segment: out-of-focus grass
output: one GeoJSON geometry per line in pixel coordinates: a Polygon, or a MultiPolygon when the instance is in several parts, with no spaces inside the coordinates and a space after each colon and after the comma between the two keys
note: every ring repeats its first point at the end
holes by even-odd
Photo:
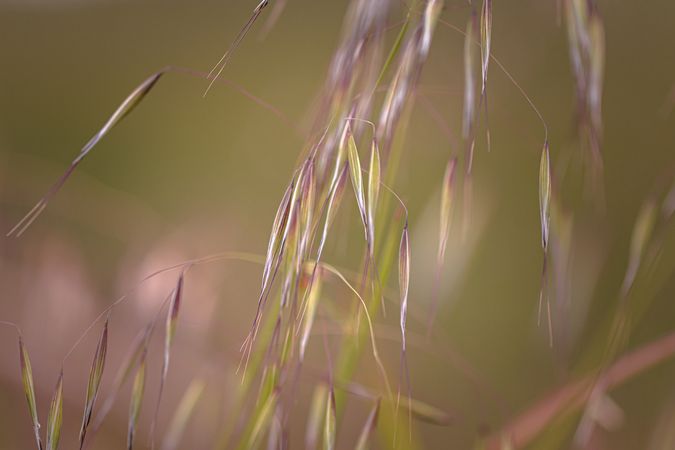
{"type": "MultiPolygon", "coordinates": [[[[607,39],[603,146],[607,208],[603,217],[584,204],[576,183],[561,186],[574,216],[574,287],[571,306],[559,305],[555,323],[568,322],[571,332],[550,350],[545,327],[535,327],[541,264],[536,190],[542,127],[518,92],[493,64],[489,79],[492,152],[487,152],[479,129],[474,178],[477,211],[484,207],[485,223],[468,246],[449,247],[436,327],[442,332],[430,354],[411,346],[408,355],[414,396],[457,413],[457,422],[449,428],[421,424],[415,437],[432,449],[449,443],[463,449],[473,444],[478,430],[496,428],[568,378],[569,372],[596,367],[628,261],[629,242],[635,217],[664,168],[672,164],[672,116],[660,114],[675,75],[675,63],[669,59],[674,6],[664,0],[647,5],[638,2],[601,2],[607,39]],[[590,273],[597,265],[597,286],[590,273]],[[464,363],[480,374],[471,377],[464,363]]],[[[29,346],[43,423],[61,358],[96,314],[150,271],[183,260],[225,250],[245,250],[263,255],[273,213],[306,137],[235,90],[218,85],[203,99],[205,81],[177,74],[167,76],[146,101],[98,146],[42,217],[21,240],[0,243],[0,317],[20,323],[29,346]]],[[[252,7],[246,2],[172,2],[148,1],[39,6],[0,5],[0,59],[0,224],[8,230],[59,173],[118,103],[140,80],[169,63],[206,70],[244,23],[252,7]]],[[[439,196],[444,167],[461,134],[463,36],[440,24],[418,89],[433,109],[418,98],[412,110],[395,186],[410,208],[412,257],[410,334],[424,335],[435,261],[439,196]]],[[[260,266],[225,262],[195,270],[188,284],[180,332],[176,338],[160,426],[165,426],[191,378],[206,373],[210,395],[187,430],[195,449],[211,443],[225,414],[233,417],[238,349],[254,314],[260,266]]],[[[312,103],[324,80],[346,5],[341,2],[291,1],[264,42],[254,29],[222,74],[277,108],[303,132],[311,122],[312,103]]],[[[492,50],[520,82],[548,120],[553,155],[576,151],[573,91],[564,30],[556,25],[554,3],[524,2],[520,4],[495,4],[492,50]]],[[[613,396],[627,415],[623,428],[604,436],[606,448],[644,448],[662,411],[667,422],[673,365],[671,361],[620,387],[613,396]]],[[[31,425],[20,390],[15,341],[9,330],[1,329],[0,389],[7,400],[0,408],[0,447],[21,448],[31,445],[31,425]]],[[[672,329],[672,273],[661,269],[637,286],[630,348],[650,341],[672,329]]],[[[136,329],[152,316],[162,291],[176,280],[168,276],[148,285],[119,312],[124,319],[111,329],[110,367],[116,367],[136,329]]],[[[96,338],[77,351],[65,369],[63,446],[75,445],[87,376],[96,338]]],[[[353,261],[363,245],[357,220],[348,220],[329,247],[336,262],[353,261]]],[[[337,434],[339,443],[357,439],[372,404],[349,401],[337,434]]],[[[124,439],[127,405],[122,401],[96,440],[96,448],[117,448],[124,439]]],[[[442,17],[463,29],[468,11],[463,4],[449,3],[442,17]]],[[[398,370],[399,343],[382,340],[382,353],[393,374],[398,370]]],[[[370,364],[356,363],[354,379],[369,386],[379,382],[370,364]]],[[[550,427],[548,442],[566,441],[574,425],[550,427]]],[[[308,361],[324,362],[318,335],[308,349],[308,361]]],[[[666,241],[660,267],[672,266],[675,254],[666,241]]],[[[383,325],[397,326],[396,302],[386,318],[377,318],[383,325]]],[[[145,443],[150,417],[143,416],[138,441],[145,443]]],[[[572,159],[573,180],[581,177],[578,159],[572,159]]],[[[353,202],[344,201],[347,214],[358,217],[353,202]]],[[[103,390],[111,388],[112,374],[105,374],[103,390]]],[[[290,418],[299,431],[306,417],[290,418]]],[[[144,403],[148,413],[155,401],[151,393],[144,403]]],[[[150,367],[159,370],[161,358],[150,358],[150,367]]],[[[299,394],[301,405],[309,402],[310,391],[299,394]]],[[[396,282],[385,292],[397,300],[396,282]]],[[[398,29],[391,27],[387,42],[392,44],[398,29]]],[[[391,414],[383,402],[380,413],[391,414]]]]}

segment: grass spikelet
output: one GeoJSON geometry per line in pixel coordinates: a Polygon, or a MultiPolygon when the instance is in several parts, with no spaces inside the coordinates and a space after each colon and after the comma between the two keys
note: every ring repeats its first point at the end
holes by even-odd
{"type": "Polygon", "coordinates": [[[368,450],[368,442],[370,437],[372,433],[375,429],[377,424],[378,415],[380,406],[380,400],[378,399],[369,414],[356,444],[355,450],[368,450]]]}
{"type": "Polygon", "coordinates": [[[269,4],[269,0],[262,0],[255,8],[250,18],[242,28],[232,44],[210,71],[207,78],[211,78],[211,80],[203,95],[205,97],[213,85],[218,79],[229,61],[231,56],[241,43],[266,6],[269,4]]]}
{"type": "Polygon", "coordinates": [[[350,130],[348,131],[347,142],[347,151],[350,170],[350,175],[357,202],[358,207],[364,228],[364,232],[367,240],[369,235],[364,193],[361,166],[358,151],[354,137],[350,130]]]}
{"type": "MultiPolygon", "coordinates": [[[[401,377],[404,377],[408,387],[408,397],[409,403],[411,397],[409,372],[407,360],[406,330],[406,326],[408,303],[409,279],[410,269],[410,259],[408,229],[407,219],[403,229],[399,250],[399,289],[401,298],[400,315],[400,325],[402,341],[401,354],[401,377]]],[[[396,404],[396,415],[398,415],[398,411],[401,393],[401,384],[399,381],[396,404]]],[[[394,435],[394,441],[396,441],[396,429],[394,435]]],[[[409,423],[412,417],[409,413],[409,423]]]]}
{"type": "Polygon", "coordinates": [[[374,252],[375,230],[375,218],[377,209],[381,178],[381,167],[379,150],[376,139],[373,138],[371,149],[370,162],[368,178],[368,194],[367,215],[369,239],[369,247],[371,256],[372,258],[374,252]]]}
{"type": "Polygon", "coordinates": [[[141,361],[147,349],[148,344],[152,330],[152,326],[148,326],[137,337],[131,346],[131,351],[128,355],[125,361],[120,367],[116,375],[111,392],[106,399],[97,415],[92,427],[94,432],[99,429],[107,415],[112,408],[116,399],[117,395],[132,373],[137,364],[141,361]]]}
{"type": "Polygon", "coordinates": [[[265,291],[270,277],[272,266],[277,254],[280,250],[281,246],[281,239],[288,220],[290,205],[291,194],[293,190],[293,182],[287,188],[277,210],[270,235],[263,271],[261,291],[265,291]]]}
{"type": "Polygon", "coordinates": [[[480,26],[481,32],[481,37],[480,41],[481,47],[481,58],[482,62],[481,66],[482,74],[482,95],[485,95],[488,73],[488,69],[490,60],[491,46],[492,22],[492,0],[483,0],[483,4],[481,10],[480,26]]]}
{"type": "Polygon", "coordinates": [[[167,314],[165,326],[165,335],[162,367],[159,390],[157,401],[150,430],[151,448],[154,448],[154,438],[156,425],[164,387],[168,373],[170,358],[171,345],[175,334],[178,316],[182,299],[184,280],[184,272],[182,272],[179,277],[176,287],[173,293],[167,314]]]}
{"type": "Polygon", "coordinates": [[[409,278],[410,270],[410,256],[409,249],[408,226],[406,221],[402,234],[399,250],[399,287],[401,300],[400,313],[400,325],[402,337],[402,351],[406,352],[406,323],[408,303],[409,278]]]}
{"type": "Polygon", "coordinates": [[[30,359],[26,348],[20,335],[19,340],[19,354],[23,388],[26,397],[31,418],[37,446],[38,450],[42,450],[42,443],[39,432],[40,428],[40,424],[38,419],[32,370],[30,359]]]}
{"type": "Polygon", "coordinates": [[[103,126],[85,145],[61,177],[52,185],[44,196],[38,202],[6,235],[20,237],[25,231],[38,217],[46,207],[51,198],[57,193],[79,164],[99,141],[128,114],[135,108],[152,89],[163,74],[163,70],[152,75],[137,87],[122,103],[114,112],[103,126]]]}
{"type": "Polygon", "coordinates": [[[46,450],[57,450],[60,438],[62,422],[63,398],[63,371],[61,371],[55,389],[51,402],[47,422],[46,446],[46,450]]]}
{"type": "Polygon", "coordinates": [[[324,425],[323,442],[323,450],[334,450],[336,441],[336,406],[334,390],[331,387],[326,404],[324,425]]]}
{"type": "Polygon", "coordinates": [[[539,196],[540,216],[542,240],[542,246],[545,252],[547,251],[549,238],[551,195],[551,173],[549,147],[548,141],[545,141],[540,160],[539,181],[539,196]]]}
{"type": "Polygon", "coordinates": [[[89,376],[85,402],[85,407],[79,437],[80,450],[83,448],[87,430],[91,420],[96,400],[98,396],[101,381],[104,369],[106,359],[108,336],[108,320],[106,320],[104,327],[95,352],[89,376]]]}
{"type": "Polygon", "coordinates": [[[306,171],[302,180],[302,186],[300,198],[300,233],[298,245],[297,266],[301,265],[301,261],[306,255],[308,246],[310,245],[310,239],[312,234],[312,230],[314,207],[316,195],[316,184],[314,167],[314,163],[313,159],[308,159],[306,171]]]}
{"type": "Polygon", "coordinates": [[[549,145],[547,139],[543,147],[540,160],[539,183],[539,201],[541,230],[542,246],[544,253],[544,258],[542,268],[538,313],[538,325],[541,320],[542,306],[544,302],[544,296],[546,301],[549,337],[549,344],[552,348],[553,342],[552,320],[550,302],[548,296],[547,269],[548,247],[549,243],[551,203],[552,188],[549,145]]]}
{"type": "Polygon", "coordinates": [[[144,348],[135,374],[131,393],[131,397],[129,411],[128,429],[127,436],[127,449],[130,450],[133,448],[133,443],[137,428],[141,409],[145,385],[146,366],[147,352],[147,348],[144,348]]]}
{"type": "Polygon", "coordinates": [[[168,429],[162,445],[162,450],[173,450],[177,449],[181,438],[188,423],[194,412],[196,406],[203,394],[205,386],[205,382],[200,379],[192,381],[183,396],[175,412],[168,429]]]}
{"type": "Polygon", "coordinates": [[[165,350],[165,354],[164,359],[168,366],[169,355],[169,351],[176,329],[178,315],[182,299],[184,282],[184,272],[179,277],[167,316],[166,323],[165,350]]]}

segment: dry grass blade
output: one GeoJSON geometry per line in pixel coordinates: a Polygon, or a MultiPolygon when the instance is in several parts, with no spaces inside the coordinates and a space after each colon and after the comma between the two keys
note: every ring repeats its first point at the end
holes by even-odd
{"type": "Polygon", "coordinates": [[[62,423],[63,397],[63,372],[61,370],[57,383],[51,402],[47,422],[46,446],[46,450],[57,450],[60,438],[62,423]]]}
{"type": "Polygon", "coordinates": [[[102,333],[97,346],[89,376],[85,402],[85,407],[79,436],[80,448],[82,450],[87,430],[90,423],[95,403],[98,395],[106,359],[108,335],[108,320],[106,320],[102,333]]]}
{"type": "Polygon", "coordinates": [[[551,173],[549,149],[548,141],[545,141],[540,160],[539,181],[539,196],[540,216],[542,239],[542,246],[545,252],[548,247],[550,220],[551,192],[551,173]]]}
{"type": "Polygon", "coordinates": [[[182,398],[178,406],[168,429],[162,445],[162,450],[174,450],[178,448],[178,445],[186,427],[194,411],[197,404],[203,395],[205,384],[203,380],[193,380],[182,398]]]}
{"type": "Polygon", "coordinates": [[[348,130],[347,143],[347,151],[350,170],[350,175],[354,191],[356,196],[357,204],[364,228],[365,234],[367,240],[369,235],[366,210],[361,167],[358,151],[354,137],[352,133],[348,130]]]}
{"type": "Polygon", "coordinates": [[[133,443],[140,415],[145,384],[147,348],[146,347],[143,351],[134,379],[132,388],[130,405],[129,410],[129,414],[127,438],[127,449],[130,450],[133,448],[133,443]]]}
{"type": "Polygon", "coordinates": [[[326,403],[323,438],[323,450],[335,450],[336,434],[336,407],[334,390],[331,387],[329,394],[328,400],[326,403]]]}
{"type": "Polygon", "coordinates": [[[380,404],[380,400],[378,399],[375,404],[368,416],[365,423],[354,450],[367,450],[369,438],[376,427],[380,404]]]}
{"type": "Polygon", "coordinates": [[[42,198],[7,234],[8,237],[14,235],[17,237],[21,236],[46,207],[51,198],[57,193],[83,159],[102,138],[116,125],[138,105],[154,86],[159,79],[164,74],[163,70],[152,75],[137,87],[122,103],[115,111],[101,129],[90,139],[60,178],[53,184],[42,198]]]}
{"type": "Polygon", "coordinates": [[[485,94],[487,82],[488,70],[490,60],[492,25],[492,0],[483,0],[483,3],[481,11],[481,25],[480,23],[481,31],[481,51],[482,63],[481,67],[482,71],[482,95],[485,94]]]}
{"type": "Polygon", "coordinates": [[[371,149],[370,164],[368,178],[368,194],[367,215],[369,239],[369,245],[371,256],[373,256],[375,235],[375,218],[377,209],[381,178],[381,168],[380,155],[376,139],[373,138],[371,149]]]}
{"type": "Polygon", "coordinates": [[[262,12],[262,11],[268,4],[270,0],[262,0],[256,7],[248,21],[240,31],[235,40],[208,74],[208,78],[212,78],[212,79],[203,95],[206,96],[213,85],[222,73],[234,51],[236,50],[262,12]]]}
{"type": "Polygon", "coordinates": [[[20,363],[23,387],[26,397],[33,426],[37,446],[38,450],[42,450],[42,442],[40,438],[40,424],[38,419],[33,378],[32,371],[32,367],[26,347],[24,345],[21,337],[19,337],[19,347],[20,363]]]}

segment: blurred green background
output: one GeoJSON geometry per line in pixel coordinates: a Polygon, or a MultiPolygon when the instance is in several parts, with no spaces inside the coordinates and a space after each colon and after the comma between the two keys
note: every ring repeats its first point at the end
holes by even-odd
{"type": "MultiPolygon", "coordinates": [[[[192,258],[230,250],[264,254],[275,210],[306,140],[315,103],[339,38],[347,1],[290,0],[276,24],[263,36],[264,16],[237,51],[222,76],[277,109],[264,108],[228,83],[218,83],[205,99],[206,80],[179,74],[166,75],[141,106],[95,148],[41,217],[20,240],[0,239],[0,319],[19,323],[31,353],[40,411],[43,418],[63,356],[98,313],[152,271],[192,258]]],[[[466,242],[452,237],[437,326],[445,337],[427,350],[411,351],[410,360],[414,396],[457,415],[449,428],[420,424],[419,440],[429,448],[470,448],[479,432],[496,429],[567,379],[597,326],[614,310],[627,262],[631,230],[641,204],[664,180],[672,184],[674,121],[667,100],[675,78],[675,2],[600,2],[606,29],[607,55],[603,108],[606,209],[600,212],[572,187],[566,187],[568,209],[574,213],[575,273],[570,304],[557,305],[554,319],[566,333],[551,350],[545,326],[536,327],[542,258],[537,188],[543,128],[519,92],[493,64],[490,77],[490,154],[480,131],[475,163],[476,219],[466,242]],[[470,365],[478,377],[468,376],[462,365],[470,365]]],[[[207,72],[234,38],[256,1],[154,1],[0,0],[0,226],[8,231],[44,192],[127,94],[150,74],[169,64],[207,72]]],[[[440,24],[421,80],[395,188],[411,210],[411,331],[423,336],[434,272],[440,186],[447,157],[459,153],[463,83],[463,36],[440,24]]],[[[227,389],[237,382],[238,350],[253,317],[261,267],[243,262],[219,262],[193,270],[187,289],[159,430],[166,426],[190,379],[205,376],[213,393],[192,422],[184,448],[209,448],[231,403],[227,389]]],[[[555,1],[494,2],[493,51],[531,97],[548,122],[554,164],[580,152],[574,121],[575,103],[565,29],[558,24],[555,1]]],[[[632,380],[611,394],[625,415],[621,428],[602,434],[594,449],[675,449],[671,431],[675,426],[675,359],[632,380]]],[[[21,387],[15,333],[0,327],[0,448],[17,449],[33,446],[29,417],[21,387]]],[[[151,318],[176,277],[171,273],[146,284],[113,316],[106,388],[133,335],[151,318]]],[[[63,449],[75,446],[89,365],[97,338],[91,334],[66,362],[63,449]]],[[[629,348],[673,331],[675,279],[666,274],[654,288],[654,300],[635,328],[629,348]]],[[[123,394],[93,448],[121,448],[125,438],[127,396],[123,394]]],[[[354,401],[354,411],[338,430],[338,448],[348,448],[367,413],[367,406],[354,401]]],[[[441,18],[463,29],[470,10],[464,1],[448,1],[441,18]]],[[[357,230],[332,241],[329,251],[341,261],[343,248],[362,249],[361,235],[357,230]]],[[[387,366],[397,373],[398,342],[383,341],[387,366]]],[[[146,402],[138,448],[144,448],[153,402],[146,402]]],[[[294,442],[301,446],[305,408],[298,406],[294,442]]],[[[391,16],[390,43],[405,13],[401,7],[391,16]]],[[[376,319],[385,330],[395,330],[396,315],[376,319]]],[[[365,384],[376,384],[375,375],[364,370],[357,379],[365,384]]],[[[675,254],[663,252],[662,264],[674,264],[675,254]]],[[[356,230],[356,209],[349,205],[351,229],[356,230]]],[[[571,174],[572,185],[580,185],[581,174],[571,174]]],[[[318,338],[311,352],[322,352],[318,338]]]]}

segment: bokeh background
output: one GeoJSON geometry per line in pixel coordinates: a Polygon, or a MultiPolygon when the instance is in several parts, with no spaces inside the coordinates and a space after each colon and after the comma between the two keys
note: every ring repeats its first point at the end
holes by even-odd
{"type": "MultiPolygon", "coordinates": [[[[21,239],[0,239],[0,319],[20,324],[32,361],[42,421],[64,356],[100,311],[154,270],[226,250],[264,254],[275,209],[306,141],[314,107],[340,34],[347,1],[290,0],[275,25],[264,34],[265,16],[247,37],[208,96],[202,97],[207,81],[182,74],[167,74],[138,109],[98,145],[40,218],[21,239]]],[[[567,202],[574,215],[574,276],[570,303],[554,306],[556,328],[565,330],[549,348],[546,326],[536,326],[542,260],[537,191],[543,128],[517,89],[495,66],[491,68],[489,108],[492,148],[489,154],[480,131],[475,167],[476,210],[472,228],[461,240],[454,232],[448,252],[437,325],[443,335],[431,345],[422,340],[409,354],[414,395],[454,415],[450,427],[421,424],[415,440],[428,448],[471,448],[478,434],[494,430],[569,379],[594,330],[614,308],[627,263],[631,231],[641,204],[664,183],[671,183],[675,135],[668,97],[675,78],[675,3],[663,1],[600,2],[606,29],[607,53],[603,116],[606,207],[601,211],[571,187],[567,202]]],[[[124,97],[148,75],[169,64],[207,72],[231,42],[255,5],[252,1],[1,0],[0,17],[0,228],[9,230],[53,182],[124,97]]],[[[189,381],[203,376],[209,393],[191,422],[181,448],[209,448],[231,411],[231,391],[238,381],[239,348],[254,314],[261,266],[241,261],[219,261],[190,271],[159,426],[164,431],[189,381]]],[[[424,336],[432,289],[441,180],[448,156],[460,153],[463,82],[463,36],[440,24],[415,100],[396,189],[411,209],[411,333],[424,336]]],[[[571,170],[580,172],[575,122],[575,102],[565,29],[558,24],[555,1],[494,2],[494,53],[537,105],[549,125],[554,166],[572,155],[571,170]]],[[[610,394],[625,416],[620,426],[598,437],[596,449],[675,449],[675,358],[631,380],[610,394]]],[[[21,386],[15,331],[0,327],[0,449],[21,449],[33,446],[30,420],[21,386]]],[[[175,282],[176,272],[159,276],[144,284],[113,314],[104,395],[131,340],[153,316],[175,282]]],[[[75,447],[91,357],[96,343],[96,327],[65,361],[65,398],[63,448],[75,447]]],[[[645,316],[636,324],[629,347],[636,347],[673,331],[675,278],[662,275],[645,316]]],[[[356,270],[362,240],[353,203],[341,231],[329,246],[330,257],[356,270]]],[[[125,442],[128,394],[122,394],[92,448],[120,448],[125,442]]],[[[396,379],[399,346],[395,313],[376,319],[386,362],[396,379]]],[[[144,447],[159,377],[161,342],[151,354],[151,370],[138,447],[144,447]]],[[[349,414],[338,431],[338,448],[349,448],[367,413],[367,406],[352,399],[349,414]]],[[[464,29],[471,8],[463,1],[448,1],[442,19],[464,29]]],[[[301,390],[294,441],[300,448],[308,392],[301,390]]],[[[377,374],[365,368],[355,376],[364,385],[377,385],[377,374]]],[[[310,343],[310,360],[323,365],[321,340],[310,343]]],[[[403,6],[391,18],[390,40],[405,14],[403,6]]],[[[663,252],[663,264],[673,264],[675,253],[663,252]]]]}

